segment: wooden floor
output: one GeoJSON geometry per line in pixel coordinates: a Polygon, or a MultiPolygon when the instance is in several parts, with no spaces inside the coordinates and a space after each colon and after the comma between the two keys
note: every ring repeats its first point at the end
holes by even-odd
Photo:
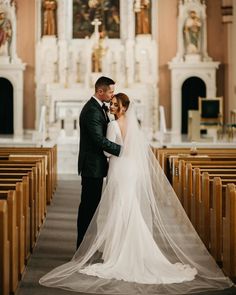
{"type": "MultiPolygon", "coordinates": [[[[39,278],[57,266],[69,261],[73,255],[75,250],[76,234],[76,225],[77,211],[80,195],[80,178],[77,176],[70,176],[68,175],[58,180],[58,187],[52,203],[48,208],[47,217],[44,227],[41,232],[36,246],[28,264],[26,271],[17,291],[15,295],[52,295],[56,294],[61,295],[72,295],[76,293],[58,289],[48,288],[38,285],[39,278]]],[[[228,290],[216,292],[201,293],[207,295],[213,294],[216,295],[231,295],[236,294],[236,288],[232,288],[228,290]]]]}

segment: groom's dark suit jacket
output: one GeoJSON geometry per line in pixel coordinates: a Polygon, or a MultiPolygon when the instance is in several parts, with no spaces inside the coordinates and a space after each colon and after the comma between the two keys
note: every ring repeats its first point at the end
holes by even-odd
{"type": "Polygon", "coordinates": [[[79,152],[78,169],[78,173],[85,177],[104,177],[107,175],[108,165],[107,159],[105,155],[104,156],[104,151],[114,155],[118,156],[120,152],[121,146],[111,142],[106,138],[107,124],[106,118],[103,110],[96,100],[92,97],[85,105],[82,110],[80,116],[80,143],[79,152]]]}

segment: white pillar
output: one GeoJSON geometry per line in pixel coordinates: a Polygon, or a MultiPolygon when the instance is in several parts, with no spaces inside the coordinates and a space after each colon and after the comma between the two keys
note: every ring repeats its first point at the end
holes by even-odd
{"type": "Polygon", "coordinates": [[[72,12],[72,0],[58,0],[57,3],[57,35],[59,40],[64,40],[71,39],[72,33],[72,17],[73,19],[72,12]],[[69,18],[71,21],[70,23],[68,20],[69,18]]]}

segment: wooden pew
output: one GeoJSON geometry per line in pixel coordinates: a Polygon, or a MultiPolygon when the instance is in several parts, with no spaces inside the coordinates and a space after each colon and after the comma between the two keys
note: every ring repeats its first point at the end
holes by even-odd
{"type": "Polygon", "coordinates": [[[3,200],[0,200],[0,286],[1,294],[4,295],[8,295],[10,290],[9,291],[10,277],[10,246],[8,238],[8,210],[7,201],[3,200]]]}
{"type": "Polygon", "coordinates": [[[230,160],[226,161],[222,161],[214,160],[216,161],[211,160],[211,161],[205,159],[199,160],[192,160],[191,158],[187,158],[185,159],[181,159],[177,161],[173,162],[172,173],[172,179],[171,183],[172,183],[174,189],[179,197],[180,197],[183,192],[181,191],[181,187],[183,187],[183,183],[185,176],[186,165],[187,163],[191,163],[192,167],[200,167],[203,169],[221,169],[219,168],[226,169],[236,169],[236,161],[232,161],[230,160]]]}
{"type": "MultiPolygon", "coordinates": [[[[8,162],[10,161],[13,163],[18,163],[22,164],[23,163],[31,164],[35,164],[38,171],[39,179],[38,190],[37,190],[41,200],[42,200],[42,207],[41,205],[42,211],[41,215],[43,223],[43,221],[46,214],[47,206],[47,195],[46,180],[47,170],[45,157],[34,157],[32,158],[18,155],[13,157],[10,156],[8,162]]],[[[1,161],[0,161],[1,164],[3,162],[1,161]]]]}
{"type": "MultiPolygon", "coordinates": [[[[39,200],[38,187],[37,182],[38,184],[38,177],[37,170],[35,167],[29,168],[21,168],[5,167],[7,168],[0,167],[0,175],[3,174],[12,174],[16,175],[18,173],[25,173],[32,172],[31,176],[32,176],[34,182],[35,192],[36,211],[36,218],[37,226],[39,227],[41,223],[41,221],[43,217],[41,216],[42,212],[41,205],[41,201],[39,200]]],[[[27,217],[30,216],[32,209],[29,205],[33,203],[34,197],[33,195],[29,195],[29,203],[28,207],[29,211],[29,215],[25,216],[27,225],[28,224],[30,219],[27,217]]]]}
{"type": "Polygon", "coordinates": [[[236,226],[236,188],[235,184],[228,184],[226,190],[226,202],[225,215],[223,218],[223,269],[226,274],[227,275],[232,278],[236,278],[236,230],[235,232],[236,226]]]}
{"type": "Polygon", "coordinates": [[[7,160],[8,158],[8,154],[3,154],[5,153],[1,154],[0,155],[0,160],[7,160]]]}
{"type": "Polygon", "coordinates": [[[201,175],[201,180],[200,178],[201,184],[201,195],[199,207],[199,232],[198,230],[199,235],[207,248],[208,250],[210,247],[210,205],[211,201],[210,194],[210,177],[208,173],[204,171],[201,175]]]}
{"type": "MultiPolygon", "coordinates": [[[[211,174],[207,172],[203,172],[201,175],[201,198],[199,206],[199,234],[208,249],[210,248],[210,217],[209,213],[210,211],[210,206],[212,206],[213,190],[211,182],[212,182],[215,177],[219,177],[219,175],[211,174]]],[[[220,178],[222,183],[224,186],[224,184],[236,182],[236,176],[234,175],[227,175],[228,178],[223,178],[221,175],[220,178]]]]}
{"type": "MultiPolygon", "coordinates": [[[[195,227],[200,236],[203,240],[206,245],[209,248],[208,240],[205,238],[209,236],[206,232],[208,228],[209,215],[207,216],[210,205],[211,219],[213,223],[215,225],[211,227],[211,233],[216,232],[214,233],[219,234],[216,238],[218,242],[219,236],[222,228],[217,226],[221,223],[222,216],[219,211],[223,211],[225,206],[224,193],[224,184],[236,182],[236,174],[235,170],[229,170],[226,172],[232,174],[222,174],[224,169],[208,169],[194,168],[193,182],[198,182],[199,186],[199,190],[197,195],[193,196],[191,206],[192,210],[195,214],[195,227]],[[209,178],[209,183],[207,188],[206,178],[207,179],[205,174],[204,178],[202,179],[204,173],[207,173],[209,178]],[[199,175],[195,173],[195,170],[199,171],[199,175]],[[203,187],[200,185],[204,182],[203,187]],[[220,185],[218,182],[220,179],[220,185]]],[[[211,241],[211,245],[214,243],[211,241]]],[[[219,256],[215,255],[219,258],[219,256]]]]}
{"type": "Polygon", "coordinates": [[[190,218],[196,229],[208,248],[209,248],[209,228],[207,225],[209,223],[210,199],[210,194],[213,195],[212,189],[210,186],[210,179],[213,179],[215,177],[220,176],[223,183],[231,182],[235,182],[236,177],[235,170],[230,165],[228,169],[220,169],[224,166],[219,166],[218,165],[219,169],[214,169],[218,166],[208,168],[207,166],[199,167],[194,168],[192,164],[188,162],[187,164],[183,161],[181,161],[181,165],[186,169],[179,169],[181,173],[182,170],[184,175],[181,174],[179,185],[180,186],[179,191],[182,191],[183,202],[182,202],[186,212],[190,218]],[[228,174],[221,174],[226,173],[228,174]]]}
{"type": "Polygon", "coordinates": [[[211,183],[212,185],[212,203],[210,206],[210,252],[217,262],[220,262],[222,259],[221,254],[222,250],[221,246],[222,236],[222,217],[223,219],[222,212],[222,183],[220,177],[215,177],[211,183]]]}
{"type": "Polygon", "coordinates": [[[236,278],[236,188],[236,151],[234,148],[229,155],[222,150],[218,155],[211,156],[207,158],[187,157],[177,155],[175,165],[172,171],[172,179],[174,183],[175,190],[186,211],[203,241],[217,262],[222,265],[224,272],[232,278],[236,278]]]}
{"type": "MultiPolygon", "coordinates": [[[[35,162],[35,164],[40,161],[42,161],[42,167],[44,167],[45,168],[40,168],[41,172],[40,171],[40,175],[42,171],[45,176],[46,180],[43,179],[43,182],[47,183],[46,185],[42,185],[47,189],[46,195],[47,194],[46,198],[50,200],[51,200],[52,196],[52,184],[50,178],[53,177],[48,175],[51,174],[51,169],[49,174],[48,170],[48,159],[47,155],[35,155],[31,153],[32,154],[25,154],[21,151],[15,150],[15,154],[10,154],[10,152],[9,150],[8,160],[11,160],[15,162],[18,161],[22,162],[22,159],[26,164],[28,160],[29,163],[35,162]]],[[[0,149],[0,154],[1,152],[1,147],[0,149]]],[[[46,210],[46,206],[45,204],[45,208],[46,210]]],[[[45,194],[45,192],[42,193],[45,194]]]]}
{"type": "Polygon", "coordinates": [[[26,180],[26,184],[24,185],[25,201],[24,205],[25,227],[26,244],[25,246],[26,260],[30,256],[30,252],[31,252],[35,244],[36,239],[38,232],[37,228],[38,224],[38,216],[37,212],[38,212],[37,204],[38,204],[36,199],[37,195],[35,192],[35,175],[31,169],[22,170],[18,169],[8,168],[0,168],[0,179],[11,178],[18,178],[22,179],[25,175],[30,177],[26,180]]]}
{"type": "Polygon", "coordinates": [[[16,207],[16,224],[18,233],[17,247],[18,251],[17,255],[18,261],[18,274],[19,280],[25,268],[25,227],[24,206],[24,200],[25,196],[23,194],[23,186],[22,182],[15,182],[13,183],[0,183],[0,192],[3,191],[11,190],[15,191],[16,207]]]}
{"type": "Polygon", "coordinates": [[[223,164],[224,165],[227,163],[232,163],[228,165],[234,165],[236,161],[236,155],[232,156],[223,155],[209,155],[197,156],[191,157],[193,156],[186,156],[174,155],[169,158],[169,164],[171,171],[177,167],[178,167],[180,161],[183,160],[187,162],[190,162],[195,165],[198,166],[198,164],[205,165],[215,165],[219,164],[219,165],[223,164]],[[233,164],[232,162],[234,162],[234,164],[233,164]]]}
{"type": "Polygon", "coordinates": [[[37,169],[37,173],[33,170],[36,178],[36,174],[38,178],[39,179],[35,181],[36,191],[34,192],[33,199],[31,198],[30,207],[32,207],[31,202],[36,201],[37,207],[39,210],[39,212],[37,212],[38,220],[37,225],[38,223],[39,227],[44,220],[46,213],[46,183],[45,179],[46,179],[45,171],[44,167],[41,166],[42,162],[38,160],[30,161],[28,160],[26,164],[24,160],[20,160],[18,159],[17,161],[13,160],[5,161],[0,161],[0,169],[4,167],[7,168],[7,167],[22,168],[30,168],[37,169]]]}
{"type": "Polygon", "coordinates": [[[169,177],[168,177],[177,195],[179,195],[178,187],[179,185],[180,174],[183,175],[185,167],[184,165],[183,167],[183,163],[187,163],[189,162],[196,167],[198,167],[202,166],[203,169],[205,167],[203,166],[208,166],[210,169],[210,166],[217,166],[218,169],[220,165],[221,166],[224,166],[226,170],[227,169],[231,167],[232,169],[236,167],[236,157],[234,161],[232,158],[227,158],[227,161],[225,160],[222,161],[222,157],[218,158],[202,158],[201,160],[196,158],[195,159],[189,158],[177,158],[173,161],[172,162],[171,171],[169,177]]]}
{"type": "MultiPolygon", "coordinates": [[[[222,208],[222,203],[218,204],[217,201],[222,197],[218,195],[222,193],[217,187],[217,181],[215,184],[216,179],[220,179],[221,183],[230,183],[236,182],[236,174],[233,169],[234,174],[223,174],[220,168],[218,174],[216,169],[214,169],[214,174],[210,174],[213,172],[209,169],[193,168],[192,173],[192,191],[191,195],[186,196],[190,199],[190,203],[187,208],[188,210],[190,207],[190,213],[189,215],[192,223],[199,234],[203,239],[207,247],[209,247],[207,240],[207,236],[206,229],[209,220],[209,216],[207,216],[210,212],[209,208],[215,208],[215,214],[218,215],[218,207],[222,208]],[[212,187],[209,185],[212,184],[212,187]]],[[[189,202],[185,201],[184,204],[189,202]]],[[[191,170],[188,172],[191,173],[191,170]]]]}
{"type": "Polygon", "coordinates": [[[2,154],[6,155],[7,153],[10,158],[16,157],[19,155],[27,157],[41,157],[46,156],[47,162],[47,203],[50,203],[53,193],[55,190],[57,182],[57,146],[55,145],[54,147],[50,148],[46,148],[40,147],[42,148],[24,147],[0,147],[0,156],[2,152],[2,154]]]}
{"type": "Polygon", "coordinates": [[[224,166],[218,166],[221,168],[217,169],[210,167],[208,170],[206,166],[204,168],[200,167],[196,167],[194,168],[192,164],[181,161],[181,167],[184,167],[186,169],[180,169],[180,180],[179,184],[178,191],[182,193],[182,196],[179,196],[182,202],[184,208],[188,216],[189,216],[197,230],[200,225],[199,214],[200,209],[204,216],[203,210],[204,211],[209,201],[207,198],[211,192],[209,190],[210,178],[221,176],[223,181],[229,178],[232,182],[234,177],[236,177],[235,170],[230,167],[227,169],[220,169],[224,166]],[[197,208],[203,205],[198,202],[205,202],[204,208],[197,208]]]}
{"type": "Polygon", "coordinates": [[[201,196],[200,193],[201,193],[200,186],[200,169],[198,168],[194,168],[193,173],[193,177],[192,184],[193,186],[191,198],[191,221],[197,232],[198,232],[199,222],[199,204],[201,196]]]}
{"type": "Polygon", "coordinates": [[[222,262],[222,240],[223,232],[222,228],[223,224],[223,218],[225,214],[226,209],[226,195],[225,191],[227,184],[232,183],[236,184],[236,174],[229,175],[225,178],[221,179],[219,176],[215,177],[214,173],[213,175],[209,174],[211,172],[205,172],[201,174],[200,168],[194,168],[192,172],[193,193],[191,197],[191,210],[190,219],[206,246],[210,251],[212,255],[216,260],[218,262],[222,262]]]}
{"type": "Polygon", "coordinates": [[[224,149],[216,148],[197,148],[197,155],[193,156],[191,156],[191,152],[190,148],[163,148],[165,149],[159,148],[152,148],[153,151],[160,164],[164,171],[167,175],[168,176],[169,167],[168,162],[169,157],[172,156],[178,157],[181,156],[186,158],[187,157],[193,157],[191,158],[198,157],[205,157],[211,155],[211,157],[219,157],[219,154],[221,157],[225,156],[225,158],[230,157],[236,157],[236,152],[234,148],[228,148],[224,149]]]}
{"type": "MultiPolygon", "coordinates": [[[[26,165],[24,166],[36,165],[37,170],[37,174],[39,177],[38,187],[37,190],[40,196],[43,203],[42,204],[42,216],[43,218],[46,213],[47,194],[46,187],[46,182],[47,170],[45,157],[39,156],[28,157],[19,155],[13,155],[15,156],[10,155],[8,161],[5,161],[5,163],[12,163],[12,165],[26,165]]],[[[4,161],[0,161],[1,164],[4,161]]]]}
{"type": "Polygon", "coordinates": [[[28,249],[32,250],[36,240],[37,234],[44,219],[46,212],[46,203],[50,203],[54,191],[56,187],[57,179],[56,167],[57,163],[56,147],[53,149],[39,149],[37,150],[25,148],[6,148],[0,148],[0,236],[0,263],[2,263],[0,267],[0,286],[1,294],[7,294],[15,292],[20,278],[30,253],[28,249]],[[6,231],[6,223],[4,220],[8,222],[6,231]]]}
{"type": "Polygon", "coordinates": [[[16,210],[17,210],[16,203],[15,191],[10,190],[6,191],[1,190],[0,193],[0,200],[5,200],[7,201],[8,213],[8,238],[10,245],[9,249],[10,255],[10,285],[9,283],[10,288],[10,292],[15,292],[17,288],[18,284],[18,242],[17,244],[18,238],[18,230],[16,222],[17,217],[16,210]]]}
{"type": "Polygon", "coordinates": [[[0,189],[2,189],[2,184],[3,185],[5,185],[3,189],[8,188],[9,188],[9,184],[15,184],[16,205],[17,207],[17,216],[18,238],[18,250],[19,248],[18,255],[18,265],[19,269],[18,270],[19,276],[20,278],[23,273],[25,268],[25,262],[27,258],[26,255],[26,241],[27,235],[26,237],[25,216],[25,210],[27,210],[27,208],[26,204],[27,204],[24,190],[23,186],[25,185],[23,183],[27,181],[26,177],[22,177],[24,178],[20,180],[18,179],[0,179],[0,189]]]}

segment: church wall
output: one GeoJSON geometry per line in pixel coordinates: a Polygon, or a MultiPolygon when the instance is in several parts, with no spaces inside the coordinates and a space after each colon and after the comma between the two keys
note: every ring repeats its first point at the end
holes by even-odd
{"type": "Polygon", "coordinates": [[[24,124],[23,122],[24,129],[33,129],[35,120],[35,85],[34,81],[35,69],[35,10],[35,1],[29,0],[17,0],[17,51],[18,55],[26,65],[26,68],[24,74],[24,124]]]}
{"type": "Polygon", "coordinates": [[[228,70],[229,66],[228,61],[228,44],[229,44],[227,36],[228,36],[227,31],[227,24],[222,22],[222,12],[221,10],[222,0],[207,0],[208,33],[208,50],[209,56],[213,58],[213,60],[221,62],[218,71],[217,69],[217,74],[216,78],[217,82],[217,96],[223,96],[224,110],[224,116],[227,116],[229,94],[228,83],[229,76],[228,75],[228,70]]]}
{"type": "MultiPolygon", "coordinates": [[[[168,68],[168,62],[175,56],[177,48],[177,28],[178,6],[178,0],[159,0],[158,25],[159,64],[159,90],[160,96],[159,100],[161,105],[165,107],[167,126],[169,129],[171,126],[171,96],[170,71],[168,68]]],[[[219,61],[221,64],[217,73],[217,96],[223,96],[227,103],[228,100],[227,85],[226,83],[227,77],[227,34],[225,34],[226,26],[222,23],[221,8],[222,0],[206,0],[207,10],[207,27],[208,55],[215,61],[219,61]]]]}
{"type": "Polygon", "coordinates": [[[168,62],[175,56],[177,48],[177,16],[178,0],[159,0],[159,4],[158,21],[158,38],[157,42],[159,47],[159,104],[164,106],[166,119],[167,127],[170,128],[171,120],[171,78],[170,71],[168,67],[168,62]]]}

